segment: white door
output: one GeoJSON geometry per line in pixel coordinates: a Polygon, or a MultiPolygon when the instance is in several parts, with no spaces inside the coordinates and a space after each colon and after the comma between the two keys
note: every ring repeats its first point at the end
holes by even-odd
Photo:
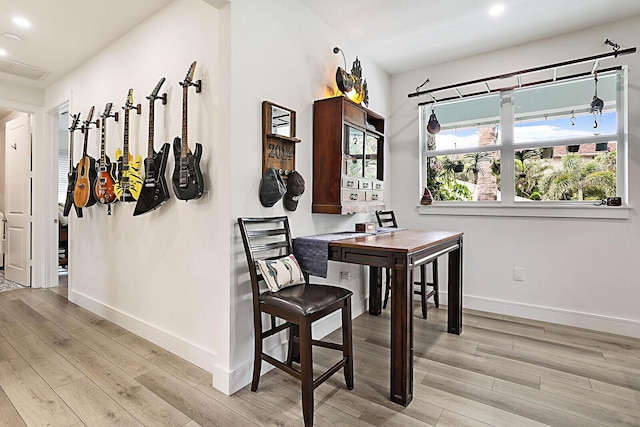
{"type": "Polygon", "coordinates": [[[27,113],[23,116],[7,122],[5,129],[5,206],[6,228],[5,278],[26,286],[30,286],[31,220],[31,140],[30,117],[27,113]]]}

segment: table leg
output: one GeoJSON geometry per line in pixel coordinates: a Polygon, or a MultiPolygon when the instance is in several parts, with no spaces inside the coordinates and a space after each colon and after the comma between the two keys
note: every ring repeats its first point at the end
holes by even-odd
{"type": "Polygon", "coordinates": [[[462,328],[462,265],[462,252],[463,248],[462,239],[461,237],[459,243],[459,248],[449,253],[448,268],[448,333],[461,334],[462,328]]]}
{"type": "Polygon", "coordinates": [[[376,267],[369,267],[369,314],[374,315],[380,315],[382,310],[382,268],[376,267]]]}
{"type": "Polygon", "coordinates": [[[413,287],[410,275],[409,263],[407,257],[395,257],[392,270],[391,329],[391,348],[390,401],[406,406],[411,402],[413,389],[413,287]]]}

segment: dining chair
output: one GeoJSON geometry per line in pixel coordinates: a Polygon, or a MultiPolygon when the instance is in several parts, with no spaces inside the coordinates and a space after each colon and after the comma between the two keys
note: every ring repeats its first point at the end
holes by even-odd
{"type": "Polygon", "coordinates": [[[352,291],[340,287],[325,285],[310,284],[308,274],[302,272],[294,256],[288,218],[284,216],[263,218],[237,218],[244,246],[250,276],[253,301],[254,335],[255,340],[253,374],[251,390],[255,392],[258,387],[263,360],[291,375],[301,381],[303,418],[305,426],[313,426],[314,403],[313,390],[342,368],[347,388],[351,390],[354,386],[351,307],[352,291]],[[342,312],[342,344],[312,339],[312,323],[338,310],[342,312]],[[313,345],[340,351],[343,357],[326,371],[314,379],[312,351],[313,345]],[[282,331],[288,331],[289,336],[287,360],[283,363],[263,351],[263,340],[282,331]],[[266,322],[268,330],[263,330],[263,314],[269,315],[272,322],[266,322]],[[299,363],[299,370],[294,367],[294,362],[299,363]]]}
{"type": "MultiPolygon", "coordinates": [[[[414,285],[418,285],[419,289],[414,289],[414,294],[419,294],[421,297],[421,302],[422,318],[427,319],[427,299],[433,296],[435,306],[439,308],[438,281],[438,261],[436,257],[434,260],[429,263],[420,265],[420,280],[415,282],[414,285]],[[432,265],[433,282],[427,282],[427,274],[426,267],[432,265]],[[428,291],[426,287],[431,287],[432,289],[428,291]]],[[[394,211],[376,211],[376,217],[380,227],[387,227],[396,228],[398,227],[394,211]]],[[[389,268],[386,268],[386,287],[383,306],[386,309],[390,293],[391,283],[391,272],[389,268]]]]}

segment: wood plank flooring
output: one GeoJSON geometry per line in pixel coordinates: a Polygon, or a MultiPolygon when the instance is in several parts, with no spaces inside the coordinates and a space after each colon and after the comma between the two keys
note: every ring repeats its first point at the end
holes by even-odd
{"type": "MultiPolygon", "coordinates": [[[[389,365],[389,311],[376,318],[365,313],[354,320],[355,388],[347,391],[341,373],[334,376],[315,390],[315,426],[569,426],[640,426],[640,340],[632,338],[470,310],[464,311],[464,327],[462,336],[446,334],[446,308],[429,307],[428,320],[420,319],[417,304],[415,316],[414,399],[406,408],[388,401],[389,365]]],[[[0,426],[303,426],[299,382],[276,369],[263,375],[257,394],[246,388],[229,397],[211,387],[211,374],[108,321],[67,301],[65,287],[49,289],[24,289],[0,292],[0,426]]],[[[325,348],[313,351],[318,371],[335,363],[336,353],[325,348]]],[[[339,330],[329,337],[340,341],[339,330]]]]}

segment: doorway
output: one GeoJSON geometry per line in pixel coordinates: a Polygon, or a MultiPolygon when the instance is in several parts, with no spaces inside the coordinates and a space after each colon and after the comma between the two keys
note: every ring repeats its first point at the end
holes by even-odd
{"type": "Polygon", "coordinates": [[[33,115],[23,112],[2,110],[2,117],[0,121],[2,152],[0,180],[0,209],[3,213],[3,256],[4,278],[9,281],[24,286],[31,286],[32,278],[32,167],[32,129],[33,115]]]}

